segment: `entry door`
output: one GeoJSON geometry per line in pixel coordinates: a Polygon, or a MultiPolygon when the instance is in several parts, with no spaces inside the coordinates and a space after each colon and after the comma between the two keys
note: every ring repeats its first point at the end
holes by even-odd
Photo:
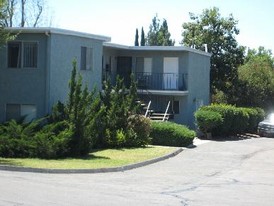
{"type": "Polygon", "coordinates": [[[163,77],[164,89],[178,89],[178,78],[179,66],[179,62],[178,57],[166,57],[164,58],[164,62],[163,73],[164,71],[163,77]]]}
{"type": "Polygon", "coordinates": [[[129,86],[130,84],[130,77],[132,70],[132,58],[130,57],[118,57],[117,60],[117,75],[118,75],[123,78],[124,78],[124,82],[126,86],[129,86]]]}

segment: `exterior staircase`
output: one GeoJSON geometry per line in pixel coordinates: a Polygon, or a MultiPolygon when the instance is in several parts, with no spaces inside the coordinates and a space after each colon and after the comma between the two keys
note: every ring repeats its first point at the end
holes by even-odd
{"type": "Polygon", "coordinates": [[[156,112],[152,109],[151,108],[151,102],[150,100],[148,104],[147,104],[140,101],[136,101],[139,103],[140,103],[143,113],[144,116],[152,120],[153,121],[168,121],[170,117],[173,114],[168,113],[169,108],[170,104],[170,102],[168,102],[168,104],[166,108],[166,111],[164,112],[156,112]]]}

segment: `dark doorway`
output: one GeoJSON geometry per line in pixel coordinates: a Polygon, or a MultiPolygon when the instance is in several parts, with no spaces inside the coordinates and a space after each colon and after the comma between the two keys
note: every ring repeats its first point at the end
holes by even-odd
{"type": "Polygon", "coordinates": [[[117,60],[117,75],[118,75],[122,78],[124,79],[125,86],[128,87],[129,87],[130,83],[130,76],[132,72],[132,57],[118,57],[117,60]]]}

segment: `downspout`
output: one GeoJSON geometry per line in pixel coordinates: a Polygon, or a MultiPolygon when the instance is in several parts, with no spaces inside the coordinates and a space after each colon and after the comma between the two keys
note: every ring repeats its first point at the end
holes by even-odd
{"type": "Polygon", "coordinates": [[[51,35],[49,31],[46,31],[45,33],[47,41],[46,46],[46,55],[45,76],[46,91],[45,104],[45,110],[46,114],[49,114],[51,109],[50,106],[50,78],[51,60],[51,35]]]}

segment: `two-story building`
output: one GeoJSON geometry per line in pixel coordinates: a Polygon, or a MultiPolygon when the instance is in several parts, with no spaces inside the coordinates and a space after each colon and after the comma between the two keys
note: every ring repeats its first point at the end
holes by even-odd
{"type": "Polygon", "coordinates": [[[18,119],[23,116],[27,116],[28,121],[34,118],[42,117],[50,112],[53,105],[59,100],[66,101],[68,89],[68,83],[72,68],[72,62],[75,58],[84,82],[92,89],[95,85],[101,91],[103,79],[110,78],[115,82],[116,74],[124,78],[125,84],[129,84],[130,74],[133,73],[138,83],[138,92],[142,100],[147,103],[151,101],[151,109],[158,111],[165,111],[169,102],[169,112],[173,113],[173,121],[193,127],[194,118],[193,114],[199,106],[209,103],[210,54],[202,51],[180,46],[145,46],[135,47],[112,44],[109,37],[53,28],[10,28],[11,32],[17,34],[15,40],[9,42],[0,49],[0,123],[13,118],[18,119]]]}

